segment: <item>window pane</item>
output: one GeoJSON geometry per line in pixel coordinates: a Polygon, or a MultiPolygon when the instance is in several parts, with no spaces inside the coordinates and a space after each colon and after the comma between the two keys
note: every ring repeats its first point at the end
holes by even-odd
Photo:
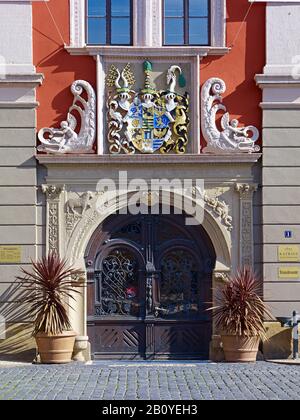
{"type": "Polygon", "coordinates": [[[208,32],[208,19],[206,18],[191,18],[193,19],[189,19],[189,44],[194,45],[208,45],[209,41],[208,32]]]}
{"type": "Polygon", "coordinates": [[[100,45],[106,44],[106,19],[104,18],[89,18],[88,21],[88,44],[102,44],[100,45]]]}
{"type": "Polygon", "coordinates": [[[88,16],[98,16],[105,17],[106,15],[106,0],[88,0],[88,16]]]}
{"type": "Polygon", "coordinates": [[[184,23],[183,19],[177,18],[166,18],[165,21],[165,44],[168,45],[183,45],[184,43],[184,23]]]}
{"type": "Polygon", "coordinates": [[[130,16],[130,0],[111,0],[111,12],[112,16],[124,16],[122,17],[130,16]]]}
{"type": "Polygon", "coordinates": [[[165,11],[165,17],[183,17],[184,15],[184,0],[165,0],[164,13],[165,11]]]}
{"type": "Polygon", "coordinates": [[[204,17],[208,16],[208,0],[189,0],[189,16],[191,17],[195,16],[196,17],[204,17]]]}
{"type": "Polygon", "coordinates": [[[130,19],[128,18],[112,18],[112,22],[111,43],[115,45],[130,45],[131,41],[130,32],[130,19]]]}

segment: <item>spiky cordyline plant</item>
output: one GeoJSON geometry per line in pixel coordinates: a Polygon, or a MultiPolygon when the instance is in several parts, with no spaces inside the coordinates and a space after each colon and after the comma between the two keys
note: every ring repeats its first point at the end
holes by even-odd
{"type": "Polygon", "coordinates": [[[213,316],[215,319],[217,328],[223,332],[229,334],[241,336],[259,336],[264,339],[266,339],[264,323],[263,321],[266,315],[272,319],[272,315],[259,295],[260,291],[259,283],[252,269],[248,267],[244,267],[238,271],[236,275],[231,278],[224,286],[217,291],[216,296],[216,306],[209,310],[213,310],[213,316]]]}
{"type": "Polygon", "coordinates": [[[24,305],[25,309],[24,312],[27,317],[33,321],[34,325],[33,335],[40,333],[45,333],[51,335],[56,335],[71,329],[67,308],[71,308],[70,300],[74,300],[73,292],[79,293],[78,287],[82,287],[81,283],[75,283],[71,276],[82,278],[84,274],[81,270],[75,269],[68,264],[67,260],[60,258],[55,252],[51,252],[47,256],[43,257],[36,262],[32,262],[32,272],[21,268],[23,275],[16,278],[21,282],[23,286],[17,297],[17,301],[24,305]]]}

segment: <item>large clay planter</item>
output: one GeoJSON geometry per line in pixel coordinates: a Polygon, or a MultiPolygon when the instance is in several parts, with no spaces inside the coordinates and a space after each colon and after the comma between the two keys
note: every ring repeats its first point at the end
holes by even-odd
{"type": "Polygon", "coordinates": [[[41,363],[48,364],[57,364],[70,363],[72,360],[72,354],[73,352],[76,334],[74,331],[66,331],[60,334],[53,336],[47,334],[41,333],[37,334],[36,339],[38,350],[40,357],[41,363]]]}
{"type": "Polygon", "coordinates": [[[255,362],[257,357],[260,339],[258,336],[250,337],[230,335],[222,335],[221,339],[223,344],[223,348],[225,356],[225,361],[230,362],[237,362],[241,363],[246,362],[255,362]]]}

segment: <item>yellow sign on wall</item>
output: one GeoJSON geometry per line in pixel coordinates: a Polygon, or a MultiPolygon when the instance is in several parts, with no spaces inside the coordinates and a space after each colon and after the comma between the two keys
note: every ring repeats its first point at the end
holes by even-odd
{"type": "Polygon", "coordinates": [[[278,247],[278,256],[279,262],[300,262],[300,247],[297,245],[282,245],[278,247]]]}
{"type": "Polygon", "coordinates": [[[21,263],[21,246],[0,246],[0,263],[4,264],[15,263],[21,263]]]}
{"type": "Polygon", "coordinates": [[[278,274],[280,279],[300,279],[300,267],[280,267],[279,270],[279,274],[278,274]]]}

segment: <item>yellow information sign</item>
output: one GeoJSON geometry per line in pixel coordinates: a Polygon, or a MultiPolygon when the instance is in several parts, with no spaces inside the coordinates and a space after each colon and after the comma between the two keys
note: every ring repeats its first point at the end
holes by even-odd
{"type": "Polygon", "coordinates": [[[278,247],[278,256],[279,262],[300,262],[300,247],[297,245],[282,245],[278,247]]]}
{"type": "Polygon", "coordinates": [[[21,246],[0,246],[0,263],[4,264],[5,262],[6,264],[13,263],[21,263],[21,246]]]}
{"type": "Polygon", "coordinates": [[[278,274],[280,279],[300,279],[300,267],[280,267],[279,270],[279,274],[278,274]]]}

